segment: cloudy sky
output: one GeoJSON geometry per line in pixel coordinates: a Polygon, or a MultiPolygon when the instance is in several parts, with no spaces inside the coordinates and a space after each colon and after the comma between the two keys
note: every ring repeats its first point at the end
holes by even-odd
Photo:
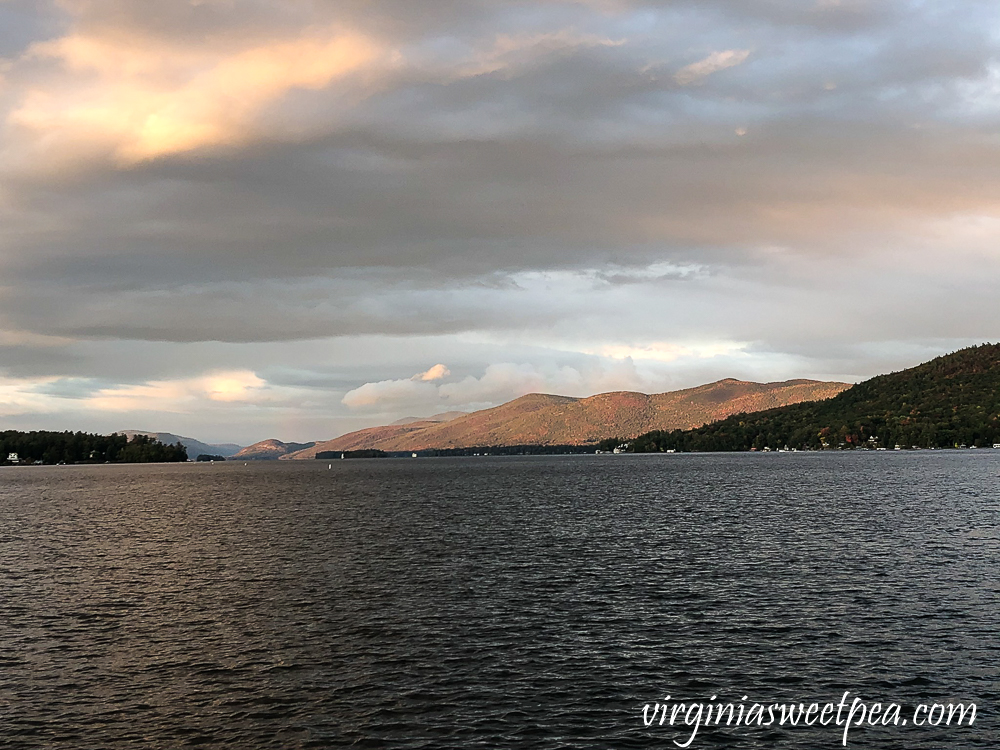
{"type": "Polygon", "coordinates": [[[1000,6],[992,1],[840,0],[0,0],[0,426],[20,429],[165,430],[214,441],[315,440],[404,416],[487,407],[535,390],[581,396],[617,388],[661,392],[730,376],[763,381],[802,377],[855,381],[1000,335],[1000,6]]]}

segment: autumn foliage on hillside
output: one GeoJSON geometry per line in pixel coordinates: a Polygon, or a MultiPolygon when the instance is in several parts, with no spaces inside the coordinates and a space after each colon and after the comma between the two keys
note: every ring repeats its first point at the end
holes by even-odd
{"type": "Polygon", "coordinates": [[[641,452],[668,450],[691,451],[732,451],[789,448],[806,449],[848,449],[865,447],[944,448],[965,446],[990,446],[1000,441],[1000,345],[986,344],[957,351],[904,371],[878,376],[855,386],[826,401],[803,403],[751,414],[738,415],[696,429],[647,432],[633,442],[632,449],[641,452]]]}
{"type": "Polygon", "coordinates": [[[847,384],[800,380],[763,384],[729,379],[691,389],[653,395],[631,392],[612,392],[581,399],[554,395],[530,394],[505,404],[444,421],[422,422],[371,428],[351,433],[295,454],[290,458],[313,458],[317,452],[375,449],[386,451],[415,451],[483,446],[568,445],[596,444],[609,436],[629,438],[651,430],[688,429],[738,413],[833,396],[847,388],[847,384]]]}

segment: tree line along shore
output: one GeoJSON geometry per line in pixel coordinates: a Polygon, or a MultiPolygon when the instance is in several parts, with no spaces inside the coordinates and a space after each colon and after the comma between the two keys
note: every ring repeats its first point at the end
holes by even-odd
{"type": "Polygon", "coordinates": [[[39,431],[25,432],[9,430],[0,432],[0,462],[7,464],[63,464],[184,462],[188,460],[187,449],[179,443],[173,445],[165,444],[145,435],[135,435],[131,440],[124,434],[101,435],[81,432],[59,432],[39,431]]]}

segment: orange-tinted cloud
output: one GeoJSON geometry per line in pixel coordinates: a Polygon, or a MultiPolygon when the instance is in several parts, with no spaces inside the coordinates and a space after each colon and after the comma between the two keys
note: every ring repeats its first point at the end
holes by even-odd
{"type": "Polygon", "coordinates": [[[230,371],[186,379],[153,381],[138,385],[120,386],[101,390],[86,400],[85,405],[90,408],[112,411],[125,411],[151,409],[170,411],[184,411],[209,402],[253,402],[267,383],[250,371],[230,371]]]}
{"type": "Polygon", "coordinates": [[[445,364],[436,364],[425,372],[415,375],[411,380],[418,380],[426,382],[437,381],[449,376],[451,373],[445,364]]]}
{"type": "Polygon", "coordinates": [[[341,28],[308,29],[297,36],[217,48],[209,45],[196,50],[178,43],[127,33],[81,31],[31,47],[26,59],[55,63],[58,72],[27,90],[8,120],[25,131],[42,150],[75,152],[98,144],[126,164],[207,146],[240,144],[255,134],[255,119],[262,109],[293,89],[322,89],[370,64],[379,55],[379,47],[369,38],[341,28]]]}

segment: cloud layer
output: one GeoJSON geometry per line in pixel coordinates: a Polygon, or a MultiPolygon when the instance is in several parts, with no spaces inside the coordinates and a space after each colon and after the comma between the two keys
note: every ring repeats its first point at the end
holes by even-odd
{"type": "Polygon", "coordinates": [[[318,439],[382,418],[492,404],[531,389],[578,394],[620,388],[662,390],[725,376],[861,378],[973,342],[1000,338],[991,310],[1000,259],[1000,161],[996,138],[1000,115],[1000,12],[993,3],[710,1],[478,2],[235,0],[165,3],[152,0],[5,0],[0,5],[0,405],[10,424],[104,429],[122,413],[136,427],[235,439],[318,439]],[[230,377],[238,397],[227,401],[208,384],[230,377]]]}

